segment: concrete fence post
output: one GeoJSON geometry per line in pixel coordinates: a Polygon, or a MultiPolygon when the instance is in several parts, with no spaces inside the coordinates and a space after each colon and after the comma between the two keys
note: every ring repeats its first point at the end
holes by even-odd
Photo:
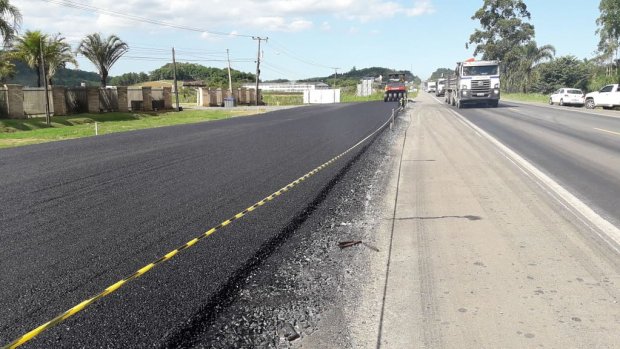
{"type": "Polygon", "coordinates": [[[143,86],[145,87],[142,87],[143,110],[146,111],[153,111],[152,102],[152,88],[147,86],[143,86]]]}
{"type": "Polygon", "coordinates": [[[172,88],[170,87],[163,87],[163,93],[164,105],[164,109],[167,110],[173,109],[172,96],[172,88]]]}
{"type": "Polygon", "coordinates": [[[23,87],[20,85],[8,84],[3,86],[5,86],[7,94],[7,114],[9,118],[18,119],[23,119],[27,117],[24,113],[24,106],[23,108],[24,100],[23,87]]]}
{"type": "Polygon", "coordinates": [[[99,87],[95,87],[89,86],[90,87],[86,87],[87,97],[87,102],[88,112],[91,113],[98,113],[101,111],[100,104],[99,87]]]}
{"type": "Polygon", "coordinates": [[[67,89],[63,86],[52,86],[52,102],[53,106],[54,116],[60,116],[68,114],[68,109],[66,101],[66,93],[67,89]]]}
{"type": "Polygon", "coordinates": [[[120,86],[116,88],[117,90],[117,99],[118,103],[117,110],[120,112],[128,112],[129,110],[128,97],[128,88],[125,86],[120,86]]]}

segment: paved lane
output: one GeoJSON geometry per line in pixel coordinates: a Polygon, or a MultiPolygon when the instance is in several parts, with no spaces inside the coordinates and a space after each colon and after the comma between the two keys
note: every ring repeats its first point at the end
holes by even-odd
{"type": "Polygon", "coordinates": [[[467,119],[491,134],[500,141],[532,162],[604,217],[620,227],[620,118],[616,118],[587,112],[574,108],[561,108],[509,103],[502,103],[499,108],[468,108],[459,110],[467,119]]]}
{"type": "MultiPolygon", "coordinates": [[[[222,121],[107,135],[100,137],[37,145],[0,151],[0,285],[0,344],[4,344],[50,319],[256,202],[350,147],[386,121],[394,104],[374,103],[308,107],[222,121]]],[[[299,187],[240,220],[196,246],[34,340],[33,347],[128,347],[157,345],[195,314],[217,303],[223,287],[254,259],[258,251],[303,215],[304,211],[331,179],[355,156],[353,152],[299,187]]]]}

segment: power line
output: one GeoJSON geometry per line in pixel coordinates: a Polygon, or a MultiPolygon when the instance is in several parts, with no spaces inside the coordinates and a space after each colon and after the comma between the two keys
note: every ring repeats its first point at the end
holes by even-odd
{"type": "Polygon", "coordinates": [[[111,15],[135,21],[168,27],[178,29],[191,31],[210,34],[220,36],[229,36],[251,38],[254,36],[250,35],[240,34],[234,33],[227,33],[208,30],[201,28],[193,27],[171,23],[138,16],[128,14],[109,10],[100,8],[90,5],[77,3],[69,0],[42,0],[46,2],[71,8],[111,15]]]}

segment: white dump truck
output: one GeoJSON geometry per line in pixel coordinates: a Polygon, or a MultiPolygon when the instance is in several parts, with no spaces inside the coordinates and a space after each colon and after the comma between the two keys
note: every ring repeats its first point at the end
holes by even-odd
{"type": "Polygon", "coordinates": [[[493,107],[497,107],[500,99],[500,78],[499,61],[477,61],[472,59],[462,62],[458,62],[453,75],[447,78],[445,84],[445,102],[460,108],[465,105],[485,105],[493,107]]]}
{"type": "Polygon", "coordinates": [[[437,81],[437,85],[436,90],[435,92],[436,96],[444,96],[445,94],[445,85],[446,79],[444,78],[439,78],[437,81]]]}

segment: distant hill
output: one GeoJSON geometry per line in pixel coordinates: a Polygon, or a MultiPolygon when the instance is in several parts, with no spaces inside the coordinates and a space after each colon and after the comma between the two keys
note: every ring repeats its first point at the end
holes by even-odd
{"type": "MultiPolygon", "coordinates": [[[[98,86],[100,83],[100,78],[98,74],[93,72],[89,72],[77,69],[61,68],[56,74],[52,80],[53,80],[54,85],[60,85],[69,87],[78,86],[83,82],[90,86],[98,86]]],[[[19,62],[14,62],[16,69],[16,73],[14,78],[8,79],[8,83],[34,87],[37,87],[37,74],[23,63],[19,62]]]]}
{"type": "MultiPolygon", "coordinates": [[[[408,81],[412,81],[417,84],[421,83],[421,79],[417,76],[413,75],[410,71],[406,70],[396,70],[388,68],[380,67],[373,67],[360,69],[356,69],[354,66],[349,72],[344,72],[337,75],[337,80],[358,80],[365,77],[377,77],[382,76],[387,79],[388,74],[396,72],[400,72],[405,73],[406,79],[408,81]]],[[[328,82],[334,79],[335,75],[331,73],[331,75],[323,77],[315,77],[315,78],[300,80],[303,81],[323,81],[328,82]]]]}

